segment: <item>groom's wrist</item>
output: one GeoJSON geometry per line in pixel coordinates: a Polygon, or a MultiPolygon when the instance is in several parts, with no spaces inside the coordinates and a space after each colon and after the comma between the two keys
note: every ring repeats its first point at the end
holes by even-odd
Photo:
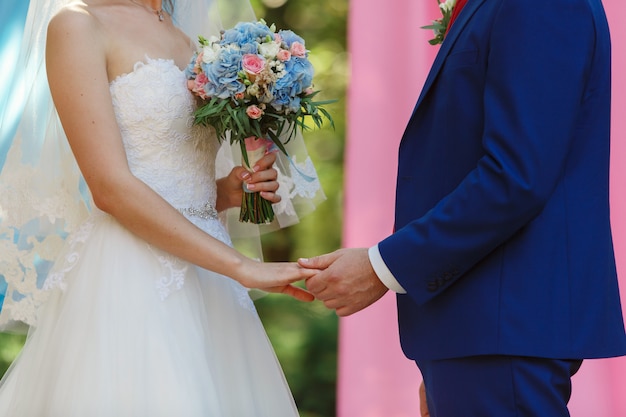
{"type": "Polygon", "coordinates": [[[404,294],[406,293],[406,291],[397,280],[388,268],[381,255],[377,244],[374,246],[369,248],[368,253],[370,262],[374,271],[382,283],[389,289],[397,293],[404,294]]]}

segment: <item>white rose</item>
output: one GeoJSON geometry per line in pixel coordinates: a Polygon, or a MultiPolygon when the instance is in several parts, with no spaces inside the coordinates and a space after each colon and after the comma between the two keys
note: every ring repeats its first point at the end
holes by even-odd
{"type": "Polygon", "coordinates": [[[219,45],[215,44],[211,45],[208,45],[203,47],[203,55],[202,60],[206,63],[210,63],[214,62],[217,58],[220,50],[219,45]]]}
{"type": "Polygon", "coordinates": [[[252,84],[247,88],[247,92],[250,96],[257,97],[259,96],[260,90],[258,85],[256,84],[252,84]]]}
{"type": "Polygon", "coordinates": [[[456,0],[447,0],[444,2],[439,4],[440,9],[444,12],[451,12],[456,2],[456,0]]]}
{"type": "Polygon", "coordinates": [[[280,45],[274,42],[266,42],[268,43],[263,43],[259,45],[259,53],[265,57],[266,59],[270,59],[275,57],[280,49],[280,45]]]}

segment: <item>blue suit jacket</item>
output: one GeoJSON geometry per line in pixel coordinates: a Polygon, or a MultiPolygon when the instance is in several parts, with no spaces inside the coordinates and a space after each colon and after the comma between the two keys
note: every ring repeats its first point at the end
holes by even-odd
{"type": "Polygon", "coordinates": [[[435,359],[484,354],[504,354],[560,358],[606,357],[626,354],[626,341],[620,305],[609,218],[610,38],[601,0],[469,0],[441,47],[400,144],[396,204],[395,233],[378,245],[384,261],[408,294],[398,296],[399,322],[402,346],[408,358],[435,359]]]}

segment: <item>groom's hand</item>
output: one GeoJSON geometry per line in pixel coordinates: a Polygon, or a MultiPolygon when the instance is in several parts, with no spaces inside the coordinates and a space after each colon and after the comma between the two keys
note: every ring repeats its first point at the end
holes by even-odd
{"type": "Polygon", "coordinates": [[[423,381],[421,382],[419,389],[419,396],[420,412],[420,416],[423,417],[429,417],[430,415],[427,403],[426,393],[425,389],[425,385],[423,381]]]}
{"type": "Polygon", "coordinates": [[[370,263],[367,249],[342,249],[332,253],[308,259],[301,259],[297,262],[303,267],[322,270],[318,274],[306,280],[307,289],[318,299],[324,302],[325,306],[330,309],[334,309],[339,316],[347,316],[363,309],[381,298],[388,290],[376,275],[370,263]]]}

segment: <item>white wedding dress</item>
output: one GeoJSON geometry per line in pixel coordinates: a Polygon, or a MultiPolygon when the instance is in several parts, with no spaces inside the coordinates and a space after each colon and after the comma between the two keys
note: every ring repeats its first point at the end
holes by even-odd
{"type": "MultiPolygon", "coordinates": [[[[38,326],[31,331],[22,352],[5,376],[0,387],[0,417],[277,417],[298,415],[284,376],[246,289],[231,279],[197,267],[158,250],[129,232],[109,215],[95,209],[87,221],[67,239],[66,247],[44,283],[50,297],[38,313],[38,326]]],[[[212,208],[216,200],[215,161],[218,145],[214,137],[207,141],[205,128],[193,126],[194,97],[187,91],[184,73],[170,60],[149,59],[137,64],[132,72],[119,77],[109,84],[131,171],[202,229],[218,239],[230,244],[228,234],[212,208]]]]}

